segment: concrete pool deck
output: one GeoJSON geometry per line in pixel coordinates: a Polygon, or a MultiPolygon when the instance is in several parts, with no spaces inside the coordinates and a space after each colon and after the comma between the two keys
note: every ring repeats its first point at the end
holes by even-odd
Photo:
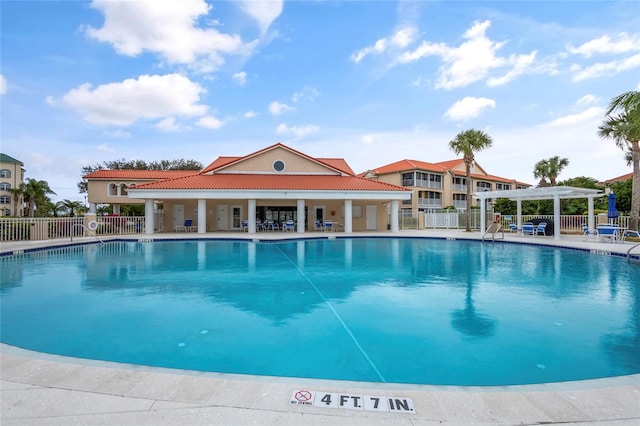
{"type": "MultiPolygon", "coordinates": [[[[604,379],[536,385],[493,387],[426,386],[220,374],[153,368],[48,355],[1,344],[0,349],[0,421],[1,425],[79,425],[94,424],[127,425],[257,424],[264,425],[298,424],[365,425],[381,424],[420,425],[443,424],[455,425],[524,424],[577,424],[640,425],[640,374],[604,379]],[[414,412],[401,411],[397,413],[320,407],[290,404],[294,393],[301,390],[348,395],[370,395],[388,398],[411,398],[414,412]]],[[[558,242],[549,237],[535,237],[504,234],[507,241],[545,244],[623,254],[635,244],[583,241],[583,236],[563,236],[558,242]]],[[[180,233],[156,234],[156,238],[256,238],[263,239],[341,236],[345,234],[263,232],[252,235],[237,233],[180,233]]],[[[430,237],[468,239],[481,237],[480,232],[444,231],[402,231],[398,234],[382,233],[354,233],[354,237],[375,236],[430,237]]],[[[60,241],[1,243],[0,253],[69,243],[69,239],[60,241]]],[[[93,238],[74,238],[75,242],[92,242],[93,238]]],[[[125,239],[148,237],[138,235],[121,237],[125,239]]],[[[632,253],[639,254],[639,247],[632,253]]]]}

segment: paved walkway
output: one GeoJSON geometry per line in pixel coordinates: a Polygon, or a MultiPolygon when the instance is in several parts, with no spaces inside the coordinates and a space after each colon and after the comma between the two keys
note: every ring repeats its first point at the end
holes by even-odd
{"type": "MultiPolygon", "coordinates": [[[[321,425],[371,425],[375,424],[414,425],[446,424],[453,425],[538,424],[542,423],[628,425],[640,425],[640,374],[607,379],[524,386],[494,387],[458,387],[403,385],[230,375],[152,368],[53,356],[0,344],[1,425],[210,425],[286,425],[290,424],[321,425]],[[342,398],[346,406],[357,397],[373,396],[385,401],[390,398],[397,412],[385,412],[321,407],[292,404],[296,391],[322,392],[314,396],[319,399],[327,392],[342,398]],[[409,399],[413,407],[402,405],[409,399]]],[[[602,252],[626,253],[633,243],[599,243],[578,237],[563,237],[559,242],[547,237],[524,237],[507,234],[505,239],[516,242],[531,242],[595,250],[602,252]]],[[[459,238],[481,238],[480,234],[455,231],[402,231],[399,235],[459,238]]],[[[266,238],[330,236],[326,234],[306,234],[260,233],[255,235],[243,235],[248,238],[266,238]]],[[[30,249],[43,243],[2,243],[0,252],[30,249]]],[[[159,234],[163,238],[203,237],[201,234],[159,234]]],[[[243,236],[236,233],[222,234],[214,233],[206,237],[243,236]]],[[[69,240],[55,244],[69,244],[69,240]]],[[[302,393],[300,399],[310,394],[302,393]]]]}

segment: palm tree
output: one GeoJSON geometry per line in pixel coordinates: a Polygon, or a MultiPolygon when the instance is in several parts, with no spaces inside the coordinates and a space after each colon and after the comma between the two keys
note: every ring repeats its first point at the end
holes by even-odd
{"type": "Polygon", "coordinates": [[[13,200],[14,206],[13,217],[18,217],[17,210],[18,205],[23,198],[24,194],[23,189],[23,185],[22,183],[19,187],[13,188],[8,189],[8,192],[11,193],[13,200]]]}
{"type": "Polygon", "coordinates": [[[29,209],[29,216],[34,218],[35,208],[36,204],[43,204],[48,201],[47,195],[56,195],[56,193],[51,189],[46,181],[28,178],[26,183],[23,186],[23,193],[28,203],[29,209]]]}
{"type": "Polygon", "coordinates": [[[79,201],[73,201],[66,199],[65,199],[57,203],[68,213],[69,217],[74,217],[77,211],[83,208],[83,203],[79,201]]]}
{"type": "Polygon", "coordinates": [[[466,172],[466,186],[467,190],[466,199],[466,231],[471,232],[471,167],[475,161],[474,152],[490,147],[493,142],[492,138],[485,132],[473,129],[457,133],[456,138],[449,142],[449,147],[458,155],[463,154],[466,172]]]}
{"type": "Polygon", "coordinates": [[[598,134],[601,138],[613,140],[619,148],[625,152],[625,158],[628,164],[632,164],[633,171],[632,184],[632,192],[631,207],[629,225],[630,229],[637,230],[639,225],[640,205],[640,91],[630,91],[613,98],[609,105],[604,122],[598,127],[598,134]]]}
{"type": "Polygon", "coordinates": [[[560,158],[558,155],[550,158],[539,161],[534,167],[534,178],[540,178],[539,186],[543,187],[546,186],[556,186],[557,182],[557,178],[563,169],[569,164],[569,160],[566,158],[560,158]],[[547,185],[547,177],[549,181],[547,185]]]}

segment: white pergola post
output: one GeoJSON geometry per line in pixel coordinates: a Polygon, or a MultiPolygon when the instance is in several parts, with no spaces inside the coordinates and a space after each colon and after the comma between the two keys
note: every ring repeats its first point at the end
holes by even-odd
{"type": "Polygon", "coordinates": [[[553,198],[554,202],[554,208],[553,206],[554,216],[554,240],[560,240],[560,227],[561,229],[560,222],[560,196],[556,193],[553,198]]]}
{"type": "Polygon", "coordinates": [[[399,231],[399,225],[398,221],[399,217],[399,204],[398,200],[392,200],[391,203],[390,219],[391,223],[390,224],[390,228],[391,232],[396,233],[399,231]]]}
{"type": "Polygon", "coordinates": [[[353,218],[352,209],[352,200],[345,200],[344,203],[344,208],[345,214],[344,221],[344,232],[348,234],[352,233],[352,216],[353,218]]]}
{"type": "Polygon", "coordinates": [[[145,234],[150,235],[154,233],[154,199],[145,199],[145,234]]]}
{"type": "Polygon", "coordinates": [[[247,223],[248,229],[248,233],[252,234],[257,232],[256,231],[256,200],[254,199],[249,199],[248,202],[248,213],[247,211],[248,217],[248,225],[247,223]]]}
{"type": "Polygon", "coordinates": [[[522,228],[522,201],[523,200],[519,199],[516,201],[517,207],[517,226],[518,230],[521,230],[522,228]]]}
{"type": "Polygon", "coordinates": [[[197,232],[200,234],[206,233],[206,199],[198,199],[197,210],[198,208],[198,227],[197,232]]]}
{"type": "Polygon", "coordinates": [[[590,196],[589,198],[588,196],[588,221],[587,225],[590,232],[594,232],[595,228],[594,209],[594,196],[590,196]]]}
{"type": "Polygon", "coordinates": [[[306,218],[305,211],[305,200],[303,199],[298,199],[297,202],[297,232],[300,233],[304,233],[305,231],[306,218]]]}
{"type": "Polygon", "coordinates": [[[485,198],[479,198],[480,210],[480,230],[483,234],[487,228],[486,225],[486,202],[485,198]]]}

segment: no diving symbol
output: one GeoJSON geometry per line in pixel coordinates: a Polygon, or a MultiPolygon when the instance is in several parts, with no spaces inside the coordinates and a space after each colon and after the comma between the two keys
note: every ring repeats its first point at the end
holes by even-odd
{"type": "Polygon", "coordinates": [[[296,392],[296,393],[294,397],[298,402],[303,403],[309,401],[312,397],[312,393],[308,391],[304,390],[296,392]]]}

